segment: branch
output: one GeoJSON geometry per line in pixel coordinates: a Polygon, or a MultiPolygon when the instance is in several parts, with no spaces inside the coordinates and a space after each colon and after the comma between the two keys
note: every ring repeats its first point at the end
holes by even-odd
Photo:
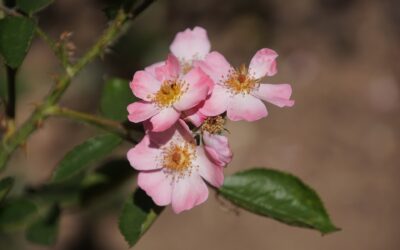
{"type": "Polygon", "coordinates": [[[123,139],[136,143],[137,142],[129,137],[128,132],[122,125],[122,124],[113,120],[108,119],[101,117],[73,110],[56,106],[53,106],[46,111],[46,115],[57,116],[62,117],[69,118],[73,120],[81,122],[101,129],[115,134],[119,136],[123,139]]]}
{"type": "Polygon", "coordinates": [[[13,152],[20,146],[26,143],[28,138],[39,126],[43,121],[43,120],[47,118],[46,111],[57,103],[69,85],[72,78],[82,70],[82,68],[102,53],[106,48],[117,36],[120,32],[123,25],[129,18],[134,18],[146,9],[154,0],[146,0],[133,11],[134,16],[130,16],[121,9],[119,10],[117,15],[110,25],[99,39],[87,53],[74,65],[69,68],[65,74],[58,79],[55,86],[45,98],[42,104],[37,107],[25,123],[12,135],[0,145],[0,171],[4,170],[5,165],[13,152]]]}

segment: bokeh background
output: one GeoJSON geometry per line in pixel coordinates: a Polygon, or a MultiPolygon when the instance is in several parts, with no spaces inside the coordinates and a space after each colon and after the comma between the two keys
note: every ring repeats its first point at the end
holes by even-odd
{"type": "MultiPolygon", "coordinates": [[[[225,1],[204,0],[200,1],[159,0],[137,19],[123,37],[99,60],[92,64],[75,80],[62,101],[65,106],[88,112],[98,111],[99,97],[105,78],[113,76],[131,78],[134,72],[153,62],[163,59],[176,32],[198,25],[208,30],[213,49],[221,52],[235,65],[248,62],[259,48],[268,47],[278,51],[278,75],[265,80],[270,83],[291,83],[296,104],[293,108],[282,109],[269,105],[269,117],[254,123],[238,122],[229,124],[231,146],[234,152],[234,160],[226,170],[227,174],[255,166],[263,166],[288,171],[299,176],[320,194],[335,224],[343,230],[325,237],[314,231],[292,227],[240,210],[210,195],[208,202],[190,211],[177,216],[168,208],[138,244],[135,249],[169,249],[173,250],[200,249],[308,250],[312,249],[393,250],[400,249],[398,221],[400,207],[399,190],[400,116],[400,2],[395,0],[372,1],[350,0],[324,0],[284,1],[273,0],[225,1]]],[[[94,133],[92,129],[74,122],[54,118],[45,122],[42,128],[30,138],[25,151],[21,150],[13,157],[8,173],[17,174],[21,183],[25,181],[34,187],[46,181],[62,156],[72,147],[94,133]]],[[[62,217],[60,236],[55,249],[99,249],[104,250],[129,248],[117,228],[119,206],[107,205],[105,200],[96,211],[66,212],[62,217]]],[[[39,14],[40,25],[55,38],[65,31],[73,31],[72,41],[76,44],[76,56],[80,55],[96,40],[107,22],[102,10],[112,0],[56,0],[54,4],[39,14]]],[[[51,86],[53,77],[60,71],[56,59],[40,39],[36,38],[19,74],[18,123],[22,123],[51,86]]],[[[7,240],[0,249],[46,249],[27,243],[21,234],[16,241],[7,240]]],[[[133,179],[120,193],[111,194],[117,198],[130,192],[135,186],[133,179]]],[[[112,157],[123,157],[130,145],[125,145],[112,157]]]]}

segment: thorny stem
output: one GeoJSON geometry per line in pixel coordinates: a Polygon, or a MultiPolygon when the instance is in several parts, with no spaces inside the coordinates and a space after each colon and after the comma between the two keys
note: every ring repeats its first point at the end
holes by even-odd
{"type": "Polygon", "coordinates": [[[46,112],[56,104],[70,84],[72,78],[76,76],[85,66],[95,58],[104,52],[107,46],[115,39],[122,29],[123,24],[129,19],[133,19],[147,8],[155,0],[144,0],[138,7],[133,10],[132,15],[127,14],[124,10],[120,9],[115,18],[99,39],[84,55],[77,63],[68,68],[65,74],[58,78],[54,87],[39,106],[38,105],[31,115],[23,125],[5,140],[4,139],[0,147],[0,171],[4,170],[5,166],[13,152],[20,146],[26,143],[28,138],[40,125],[47,117],[46,112]]]}

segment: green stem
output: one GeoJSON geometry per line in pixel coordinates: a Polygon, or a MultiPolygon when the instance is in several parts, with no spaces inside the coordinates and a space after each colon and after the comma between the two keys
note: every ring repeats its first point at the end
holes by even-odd
{"type": "Polygon", "coordinates": [[[101,129],[115,134],[126,140],[131,140],[129,137],[127,132],[121,123],[112,120],[97,116],[69,109],[56,106],[54,106],[46,110],[46,115],[58,116],[72,119],[101,129]]]}
{"type": "Polygon", "coordinates": [[[39,128],[43,120],[47,118],[46,111],[57,103],[70,84],[72,78],[82,70],[82,68],[103,52],[106,48],[117,36],[121,30],[124,23],[130,18],[136,17],[136,16],[146,9],[143,6],[147,7],[153,1],[149,0],[144,2],[135,9],[140,11],[134,11],[134,16],[130,16],[121,9],[119,10],[117,15],[110,25],[99,39],[87,53],[74,65],[68,68],[66,73],[58,79],[55,86],[45,98],[43,102],[38,106],[24,124],[16,131],[5,140],[3,142],[0,146],[0,171],[4,170],[5,166],[13,152],[20,146],[26,143],[27,139],[35,130],[39,128]]]}

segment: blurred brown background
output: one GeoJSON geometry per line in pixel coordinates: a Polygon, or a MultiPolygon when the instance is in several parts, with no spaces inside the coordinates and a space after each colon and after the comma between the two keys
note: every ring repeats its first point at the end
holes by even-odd
{"type": "MultiPolygon", "coordinates": [[[[395,0],[373,1],[349,0],[323,0],[287,1],[269,0],[247,1],[186,1],[182,0],[166,1],[160,0],[143,13],[103,59],[92,64],[75,80],[62,102],[66,106],[89,112],[96,112],[103,79],[108,76],[131,77],[135,71],[166,56],[168,47],[176,32],[198,25],[208,30],[213,49],[221,52],[234,64],[247,63],[259,48],[268,47],[279,52],[278,65],[279,73],[266,81],[273,83],[291,82],[296,105],[291,109],[280,109],[269,104],[269,118],[253,123],[238,122],[229,124],[231,144],[234,152],[234,160],[226,170],[227,174],[253,166],[264,166],[288,171],[299,176],[319,192],[333,220],[343,231],[322,237],[314,231],[292,227],[242,211],[236,214],[231,206],[223,205],[211,194],[207,203],[178,216],[168,209],[137,245],[136,249],[160,249],[183,250],[189,249],[270,250],[350,249],[355,250],[400,249],[398,218],[400,207],[399,195],[400,105],[400,2],[395,0]]],[[[18,174],[20,179],[34,185],[44,182],[63,155],[73,146],[94,132],[85,126],[61,119],[50,119],[29,141],[26,154],[19,152],[14,156],[9,172],[18,174]]],[[[79,55],[92,44],[101,32],[107,21],[101,9],[113,1],[97,0],[56,0],[51,7],[40,13],[40,25],[54,37],[58,37],[63,31],[73,31],[73,39],[79,55]]],[[[128,249],[117,227],[118,210],[113,207],[99,213],[66,213],[61,220],[61,236],[55,249],[128,249]]],[[[22,122],[33,109],[32,105],[43,97],[51,85],[51,76],[59,71],[56,60],[42,41],[36,39],[21,70],[18,110],[18,123],[22,122]]],[[[20,241],[0,246],[1,249],[43,249],[25,242],[21,234],[20,241]]],[[[116,154],[123,156],[129,147],[127,145],[116,154]]],[[[135,183],[131,183],[125,192],[133,189],[135,183]]]]}

